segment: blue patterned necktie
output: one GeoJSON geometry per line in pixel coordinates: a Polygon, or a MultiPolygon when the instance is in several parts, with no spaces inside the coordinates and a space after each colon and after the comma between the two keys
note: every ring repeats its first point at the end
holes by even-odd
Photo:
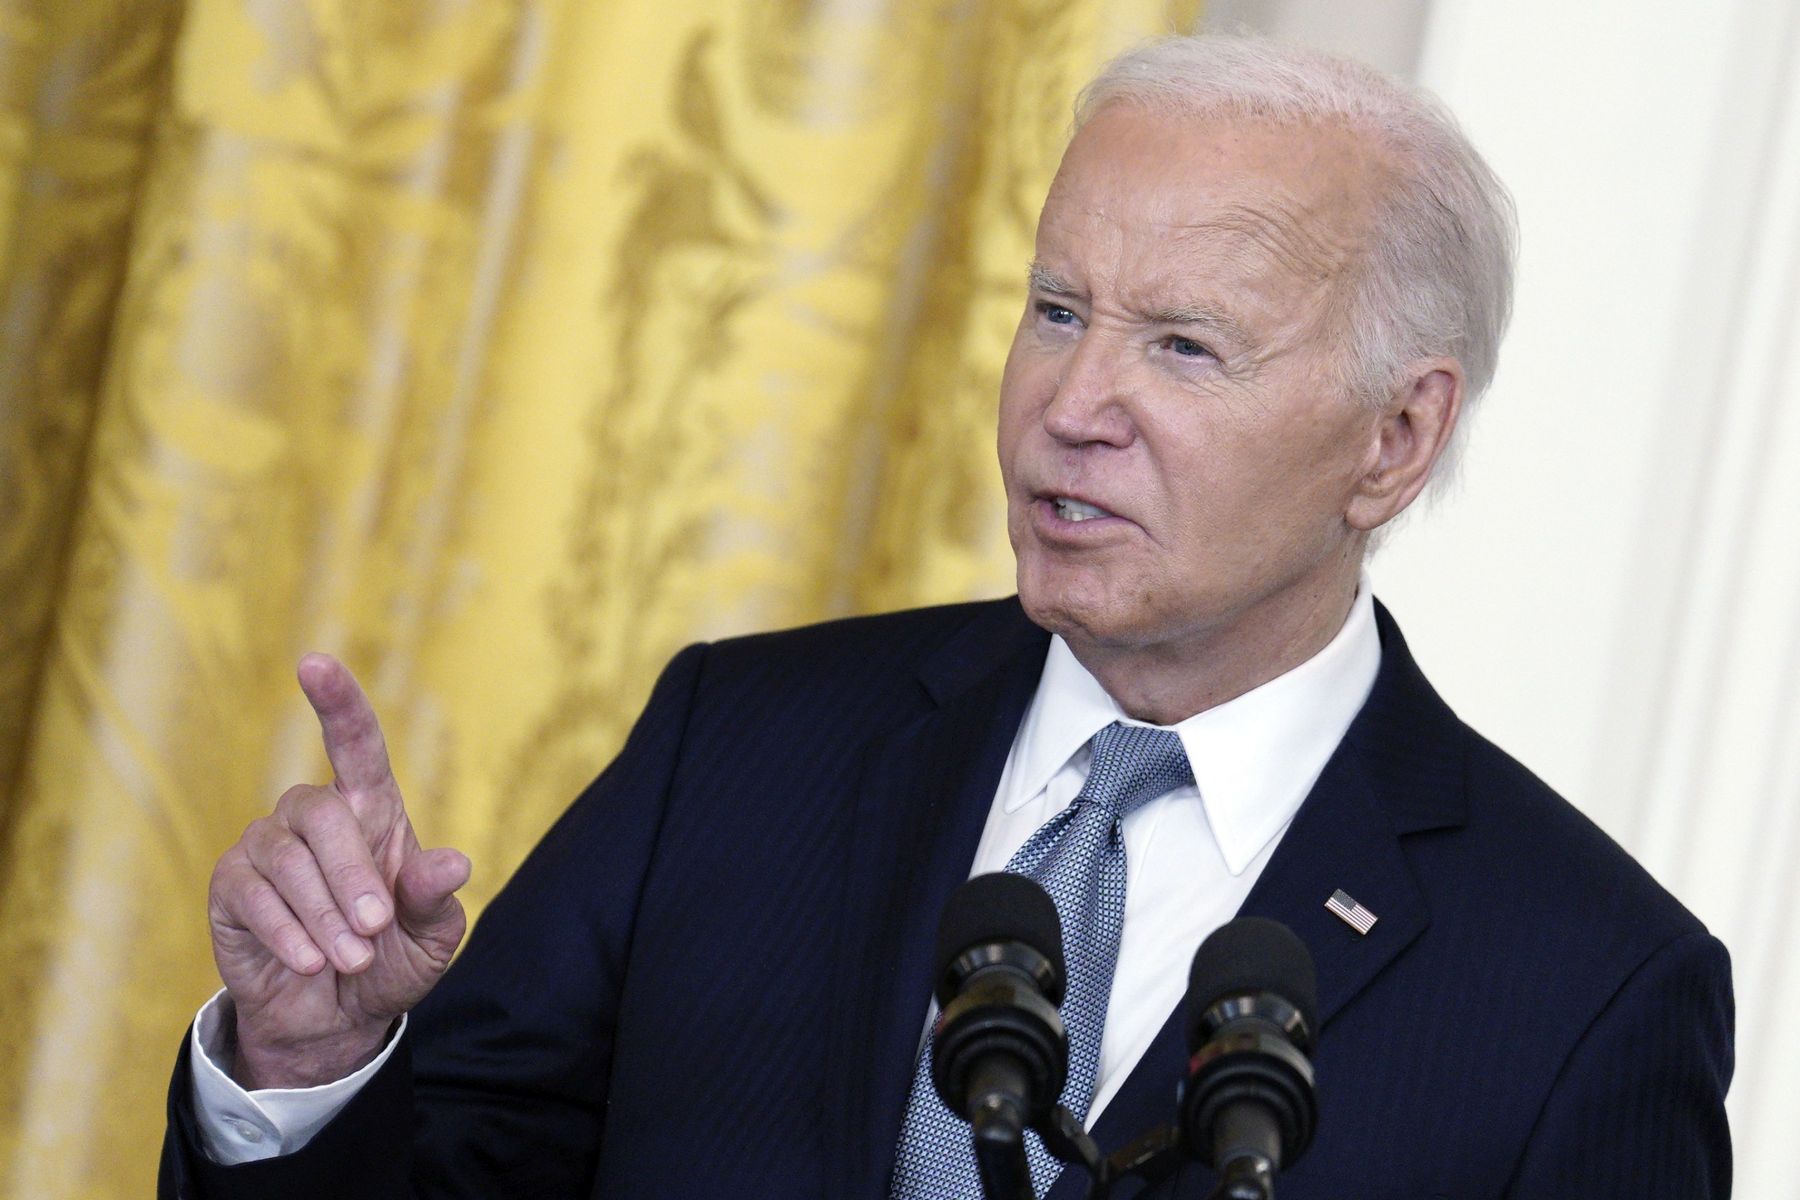
{"type": "MultiPolygon", "coordinates": [[[[1092,758],[1086,783],[1074,801],[1036,830],[1004,868],[1034,879],[1051,895],[1061,920],[1069,976],[1061,1012],[1070,1043],[1069,1072],[1061,1100],[1084,1124],[1093,1094],[1122,924],[1126,892],[1126,854],[1119,830],[1123,817],[1144,803],[1194,780],[1181,740],[1170,730],[1112,723],[1091,738],[1092,758]]],[[[950,1112],[939,1099],[931,1078],[931,1041],[928,1037],[920,1055],[906,1109],[890,1191],[891,1200],[982,1200],[967,1122],[950,1112]]],[[[1026,1133],[1026,1143],[1036,1195],[1044,1196],[1060,1169],[1035,1133],[1026,1133]]]]}

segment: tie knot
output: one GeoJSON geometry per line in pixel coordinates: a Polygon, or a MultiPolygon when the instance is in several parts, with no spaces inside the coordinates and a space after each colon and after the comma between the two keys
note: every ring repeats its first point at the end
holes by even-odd
{"type": "Polygon", "coordinates": [[[1112,812],[1116,818],[1123,818],[1141,804],[1194,781],[1183,744],[1175,733],[1166,729],[1126,725],[1115,722],[1100,730],[1091,740],[1092,759],[1081,797],[1112,812]]]}

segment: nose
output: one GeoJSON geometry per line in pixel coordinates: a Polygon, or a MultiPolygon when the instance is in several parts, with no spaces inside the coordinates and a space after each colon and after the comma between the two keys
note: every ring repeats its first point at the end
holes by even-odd
{"type": "Polygon", "coordinates": [[[1044,429],[1059,442],[1072,446],[1098,443],[1121,446],[1131,443],[1136,433],[1126,407],[1121,379],[1122,353],[1105,337],[1091,332],[1072,347],[1055,381],[1055,391],[1043,413],[1044,429]]]}

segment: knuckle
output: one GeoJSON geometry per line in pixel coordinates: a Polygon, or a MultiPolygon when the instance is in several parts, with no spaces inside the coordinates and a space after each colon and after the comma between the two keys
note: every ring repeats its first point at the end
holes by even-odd
{"type": "Polygon", "coordinates": [[[325,872],[328,883],[336,890],[347,891],[355,889],[368,889],[372,872],[369,864],[357,857],[350,857],[332,863],[325,872]]]}
{"type": "Polygon", "coordinates": [[[238,877],[232,874],[216,871],[207,892],[207,910],[210,918],[222,920],[228,923],[241,924],[244,919],[244,889],[238,877]]]}
{"type": "Polygon", "coordinates": [[[340,796],[326,789],[314,789],[305,797],[295,802],[289,818],[289,825],[304,837],[313,837],[355,824],[355,816],[346,801],[340,796]]]}
{"type": "Polygon", "coordinates": [[[245,853],[245,857],[252,865],[266,860],[268,856],[283,840],[292,836],[284,824],[273,815],[259,817],[248,825],[238,844],[245,853]]]}
{"type": "Polygon", "coordinates": [[[233,845],[215,863],[209,881],[209,892],[218,893],[228,890],[233,882],[241,873],[246,856],[240,845],[233,845]]]}
{"type": "Polygon", "coordinates": [[[304,842],[290,836],[272,848],[269,857],[270,871],[279,876],[291,880],[305,877],[315,865],[314,856],[304,842]]]}
{"type": "Polygon", "coordinates": [[[278,798],[271,815],[283,824],[291,824],[297,811],[304,805],[306,797],[310,789],[309,785],[297,784],[286,789],[278,798]]]}
{"type": "Polygon", "coordinates": [[[243,913],[246,923],[266,942],[281,934],[293,923],[285,904],[273,889],[265,885],[249,888],[243,898],[243,913]]]}
{"type": "Polygon", "coordinates": [[[305,818],[310,813],[316,809],[319,799],[317,786],[308,784],[296,784],[283,792],[276,805],[276,812],[290,825],[305,818]]]}
{"type": "Polygon", "coordinates": [[[207,890],[207,908],[209,919],[231,923],[240,923],[238,913],[241,906],[237,902],[233,876],[216,866],[207,890]]]}
{"type": "Polygon", "coordinates": [[[315,901],[307,907],[305,924],[311,929],[322,931],[328,940],[349,927],[343,915],[333,901],[326,897],[315,901]]]}

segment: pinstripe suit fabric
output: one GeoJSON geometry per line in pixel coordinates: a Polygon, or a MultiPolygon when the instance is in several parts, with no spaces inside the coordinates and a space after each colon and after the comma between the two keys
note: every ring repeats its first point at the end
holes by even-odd
{"type": "MultiPolygon", "coordinates": [[[[384,1070],[307,1149],[284,1160],[224,1168],[201,1156],[178,1064],[161,1180],[164,1197],[832,1197],[884,1196],[929,985],[930,934],[947,893],[965,877],[1012,738],[1041,671],[1047,639],[1005,601],[868,618],[687,649],[672,662],[623,753],[571,808],[496,901],[384,1070]]],[[[1722,1103],[1732,1066],[1730,970],[1722,946],[1595,827],[1452,714],[1420,675],[1390,617],[1378,608],[1384,658],[1376,687],[1241,910],[1285,921],[1310,947],[1320,972],[1319,1138],[1277,1189],[1284,1200],[1715,1198],[1729,1194],[1729,1144],[1722,1103]],[[1381,916],[1365,939],[1323,908],[1340,887],[1381,916]]],[[[1111,1149],[1168,1116],[1185,1053],[1173,1014],[1093,1131],[1111,1149]]],[[[1198,1200],[1212,1181],[1195,1166],[1155,1192],[1198,1200]]],[[[1066,1171],[1050,1200],[1076,1200],[1082,1181],[1066,1171]]]]}

